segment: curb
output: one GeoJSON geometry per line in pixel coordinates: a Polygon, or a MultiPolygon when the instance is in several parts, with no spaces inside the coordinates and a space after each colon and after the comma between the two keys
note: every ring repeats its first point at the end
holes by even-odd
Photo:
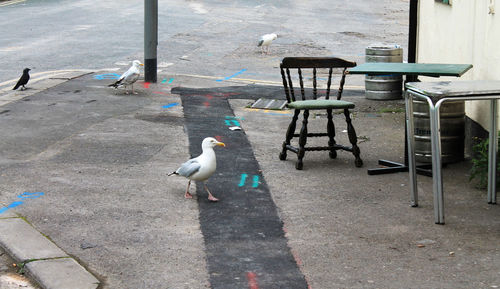
{"type": "Polygon", "coordinates": [[[95,72],[92,70],[62,70],[58,71],[50,71],[33,74],[33,76],[29,83],[30,85],[38,82],[37,88],[31,88],[29,85],[27,90],[21,91],[17,90],[13,91],[11,87],[17,80],[13,80],[0,83],[0,107],[9,103],[32,95],[65,82],[69,80],[77,78],[95,72]]]}
{"type": "Polygon", "coordinates": [[[101,282],[74,259],[68,255],[21,217],[7,217],[5,218],[0,218],[0,246],[23,268],[25,268],[29,275],[43,288],[61,288],[84,289],[97,289],[101,282]]]}

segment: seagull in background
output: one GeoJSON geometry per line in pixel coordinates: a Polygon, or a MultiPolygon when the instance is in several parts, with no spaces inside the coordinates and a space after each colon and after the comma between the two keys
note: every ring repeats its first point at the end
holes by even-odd
{"type": "Polygon", "coordinates": [[[25,90],[26,88],[25,86],[28,82],[30,78],[29,73],[29,71],[32,69],[26,68],[25,68],[22,75],[13,89],[14,90],[18,89],[21,85],[22,86],[21,90],[25,90]]]}
{"type": "Polygon", "coordinates": [[[269,54],[270,48],[270,44],[271,44],[273,40],[277,39],[277,34],[273,33],[269,34],[262,35],[258,43],[258,47],[261,47],[261,51],[264,55],[264,46],[267,47],[267,51],[265,53],[268,54],[269,54]]]}
{"type": "Polygon", "coordinates": [[[134,94],[138,94],[134,92],[133,85],[138,79],[140,75],[140,71],[139,67],[144,65],[138,60],[134,60],[131,67],[123,74],[122,74],[116,82],[107,86],[112,87],[116,89],[120,86],[124,86],[125,88],[126,94],[128,94],[127,86],[131,86],[132,88],[132,93],[134,94]]]}
{"type": "Polygon", "coordinates": [[[217,202],[219,200],[213,196],[206,185],[206,181],[212,176],[216,169],[216,157],[214,149],[215,146],[221,146],[225,147],[225,144],[216,140],[217,139],[210,137],[206,137],[202,142],[202,154],[195,158],[189,160],[184,163],[174,172],[168,174],[168,176],[175,175],[179,175],[189,179],[189,180],[185,194],[185,199],[192,199],[193,197],[189,192],[190,185],[192,180],[199,181],[203,181],[205,190],[208,192],[208,200],[213,202],[217,202]]]}

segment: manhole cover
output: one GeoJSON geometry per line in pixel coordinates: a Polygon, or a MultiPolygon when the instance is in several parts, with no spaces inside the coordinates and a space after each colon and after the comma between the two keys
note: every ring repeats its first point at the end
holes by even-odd
{"type": "Polygon", "coordinates": [[[281,100],[271,99],[259,98],[251,107],[251,108],[264,109],[279,110],[283,110],[286,104],[286,100],[281,100]]]}

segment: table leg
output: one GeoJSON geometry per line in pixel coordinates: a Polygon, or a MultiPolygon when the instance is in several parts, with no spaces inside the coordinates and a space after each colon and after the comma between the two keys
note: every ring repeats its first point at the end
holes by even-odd
{"type": "MultiPolygon", "coordinates": [[[[405,172],[409,171],[408,164],[408,147],[407,143],[408,131],[408,125],[405,125],[405,136],[404,143],[405,147],[404,156],[404,163],[400,163],[392,161],[380,159],[378,162],[379,165],[384,166],[383,168],[373,168],[367,170],[368,175],[376,175],[393,173],[400,172],[405,172]]],[[[432,177],[432,171],[427,163],[422,165],[416,166],[416,173],[425,176],[432,177]]],[[[403,91],[403,94],[407,92],[403,91]]],[[[413,114],[412,117],[413,120],[413,114]]]]}
{"type": "Polygon", "coordinates": [[[369,175],[389,174],[390,173],[403,172],[408,171],[408,167],[406,165],[399,163],[387,160],[382,160],[382,159],[378,161],[378,165],[386,166],[382,168],[376,168],[368,169],[367,171],[369,175]]]}
{"type": "Polygon", "coordinates": [[[441,159],[441,155],[440,120],[439,111],[440,105],[439,103],[435,106],[431,106],[430,109],[431,142],[432,149],[433,189],[434,200],[435,222],[437,224],[444,224],[444,206],[443,189],[442,180],[441,159]]]}
{"type": "Polygon", "coordinates": [[[489,140],[489,144],[488,178],[488,204],[496,204],[496,193],[497,157],[498,142],[497,115],[497,99],[492,99],[490,107],[490,125],[489,140]]]}
{"type": "Polygon", "coordinates": [[[409,173],[410,186],[411,198],[411,207],[418,207],[418,194],[416,170],[415,162],[414,145],[414,134],[413,111],[413,103],[411,94],[405,92],[406,122],[407,132],[407,150],[407,154],[409,173]]]}

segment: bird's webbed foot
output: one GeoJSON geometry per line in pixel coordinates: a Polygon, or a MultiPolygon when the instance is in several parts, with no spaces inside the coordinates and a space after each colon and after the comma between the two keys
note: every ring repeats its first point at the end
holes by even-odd
{"type": "Polygon", "coordinates": [[[205,183],[204,186],[208,194],[208,200],[212,202],[218,202],[219,200],[219,199],[213,196],[206,185],[205,183]]]}

